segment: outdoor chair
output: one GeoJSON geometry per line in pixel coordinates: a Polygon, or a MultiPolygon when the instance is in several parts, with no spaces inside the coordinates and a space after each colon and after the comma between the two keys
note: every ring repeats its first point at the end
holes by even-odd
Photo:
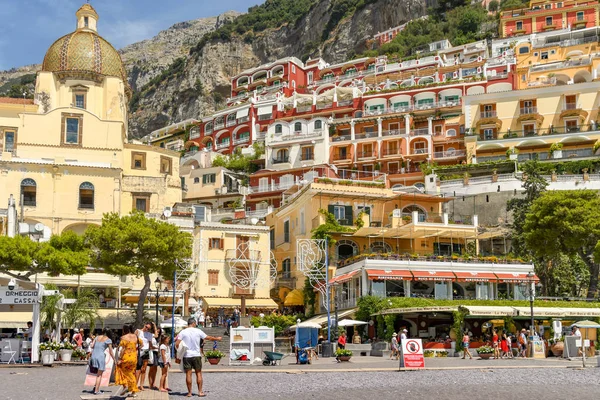
{"type": "Polygon", "coordinates": [[[12,350],[11,342],[9,341],[4,341],[4,344],[2,348],[2,354],[9,354],[10,356],[9,360],[8,360],[7,364],[11,364],[11,361],[16,364],[16,359],[15,359],[17,352],[17,351],[12,350]]]}

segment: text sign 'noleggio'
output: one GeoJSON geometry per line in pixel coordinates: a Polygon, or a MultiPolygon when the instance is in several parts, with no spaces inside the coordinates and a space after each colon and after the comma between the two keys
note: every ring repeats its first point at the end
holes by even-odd
{"type": "Polygon", "coordinates": [[[400,365],[401,368],[424,368],[424,364],[423,345],[421,339],[403,339],[401,342],[401,347],[402,353],[400,365]]]}
{"type": "Polygon", "coordinates": [[[23,290],[25,289],[10,290],[6,287],[0,287],[0,304],[7,304],[11,305],[18,304],[35,304],[39,302],[39,290],[23,290]]]}

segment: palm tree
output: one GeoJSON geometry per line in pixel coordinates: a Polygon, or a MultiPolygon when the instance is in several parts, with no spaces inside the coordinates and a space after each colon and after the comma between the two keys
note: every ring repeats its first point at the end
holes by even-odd
{"type": "Polygon", "coordinates": [[[75,328],[76,325],[82,323],[88,323],[90,330],[94,330],[96,321],[99,317],[97,310],[100,306],[98,295],[91,288],[81,288],[78,294],[74,295],[72,290],[65,290],[62,293],[65,298],[73,298],[75,301],[66,306],[62,316],[62,320],[65,328],[70,329],[75,328]]]}
{"type": "MultiPolygon", "coordinates": [[[[44,296],[42,302],[40,309],[41,319],[41,326],[42,330],[46,330],[50,332],[54,331],[57,327],[57,317],[59,310],[59,303],[62,296],[58,295],[44,296]]],[[[48,290],[57,290],[56,285],[50,284],[44,286],[48,290]]]]}

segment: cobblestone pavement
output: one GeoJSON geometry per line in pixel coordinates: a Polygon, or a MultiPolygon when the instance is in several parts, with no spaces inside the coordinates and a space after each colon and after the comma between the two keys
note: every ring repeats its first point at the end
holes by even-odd
{"type": "MultiPolygon", "coordinates": [[[[581,369],[575,368],[538,368],[526,369],[517,367],[510,369],[481,368],[468,370],[436,370],[393,372],[337,372],[305,373],[293,371],[289,373],[247,373],[241,372],[208,373],[204,375],[204,388],[208,398],[217,399],[318,399],[322,398],[343,399],[444,399],[463,399],[475,396],[500,396],[504,399],[526,399],[596,398],[600,397],[600,370],[596,368],[581,369]]],[[[85,370],[83,366],[39,368],[0,369],[0,400],[78,399],[84,388],[82,384],[85,370]]],[[[174,390],[169,399],[185,399],[185,376],[179,372],[170,375],[170,386],[174,390]]]]}

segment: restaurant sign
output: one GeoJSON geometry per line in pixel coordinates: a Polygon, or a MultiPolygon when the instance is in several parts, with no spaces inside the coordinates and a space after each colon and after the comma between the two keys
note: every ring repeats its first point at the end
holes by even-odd
{"type": "Polygon", "coordinates": [[[11,290],[6,287],[0,287],[0,304],[16,305],[29,304],[35,304],[39,303],[39,290],[29,290],[21,289],[11,290]]]}

